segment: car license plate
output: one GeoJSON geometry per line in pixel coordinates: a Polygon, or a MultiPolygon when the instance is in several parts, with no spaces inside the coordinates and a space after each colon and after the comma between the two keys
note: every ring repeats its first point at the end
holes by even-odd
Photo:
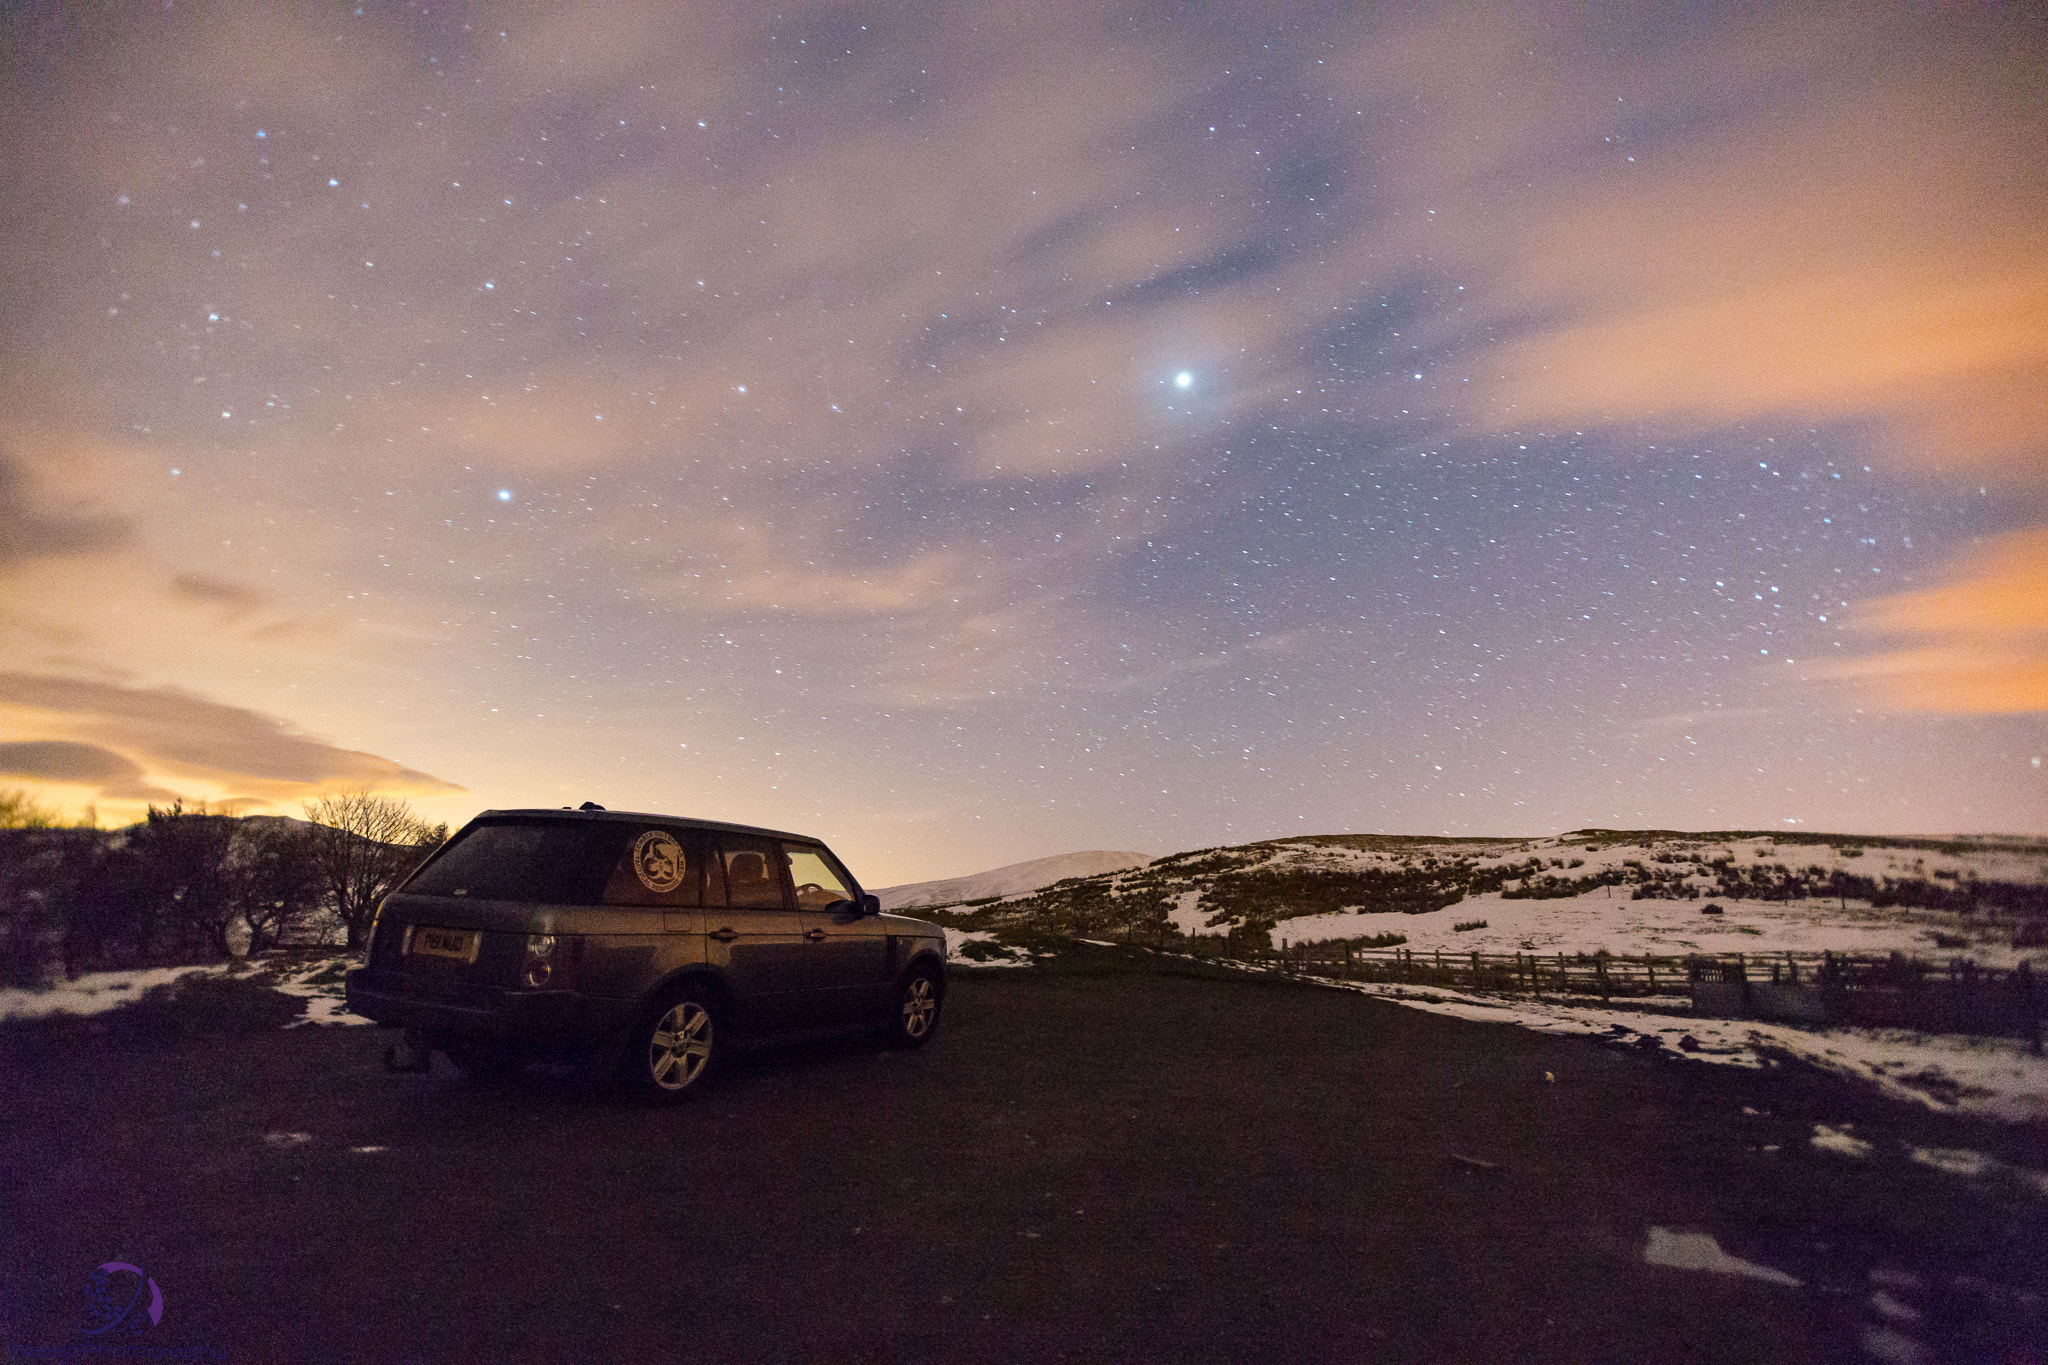
{"type": "Polygon", "coordinates": [[[411,933],[406,952],[413,955],[441,958],[473,964],[476,960],[480,937],[478,932],[415,926],[411,933]]]}

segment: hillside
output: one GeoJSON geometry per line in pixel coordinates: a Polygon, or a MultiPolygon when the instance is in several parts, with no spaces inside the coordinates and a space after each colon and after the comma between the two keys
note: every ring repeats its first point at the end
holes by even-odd
{"type": "Polygon", "coordinates": [[[884,909],[891,911],[918,907],[954,905],[996,897],[1024,895],[1063,880],[1114,873],[1150,863],[1152,856],[1140,853],[1096,850],[1055,856],[1013,864],[970,876],[883,888],[876,893],[884,909]]]}
{"type": "Polygon", "coordinates": [[[1303,837],[1189,852],[1030,886],[1026,869],[1051,868],[1059,858],[919,888],[921,910],[962,929],[1018,929],[1155,942],[1221,934],[1249,948],[1336,941],[1493,952],[1657,954],[1809,951],[1896,952],[2007,967],[2024,958],[2048,966],[2048,840],[1997,837],[1932,839],[1744,831],[1712,832],[1582,830],[1548,839],[1462,839],[1344,835],[1303,837]]]}

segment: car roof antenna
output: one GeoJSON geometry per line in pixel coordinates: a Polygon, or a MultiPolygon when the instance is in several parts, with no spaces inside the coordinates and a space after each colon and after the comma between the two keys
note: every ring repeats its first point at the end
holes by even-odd
{"type": "Polygon", "coordinates": [[[604,811],[606,808],[596,803],[590,801],[586,801],[578,808],[583,811],[604,811]]]}

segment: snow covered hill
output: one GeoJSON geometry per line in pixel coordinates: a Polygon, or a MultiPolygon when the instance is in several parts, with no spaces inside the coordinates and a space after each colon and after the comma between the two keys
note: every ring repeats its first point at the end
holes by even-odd
{"type": "Polygon", "coordinates": [[[1151,855],[1133,852],[1094,850],[1032,860],[965,877],[891,887],[876,892],[884,910],[958,904],[994,897],[1012,897],[1032,893],[1067,878],[1099,876],[1141,866],[1152,861],[1151,855]]]}
{"type": "Polygon", "coordinates": [[[2024,959],[2048,968],[2048,841],[1997,837],[1922,839],[1775,833],[1588,830],[1534,839],[1456,839],[1342,835],[1295,838],[1139,860],[1136,855],[1071,855],[954,881],[896,889],[897,903],[953,913],[948,922],[967,929],[1030,928],[1149,942],[1234,933],[1253,946],[1342,941],[1365,945],[1398,941],[1417,951],[1657,954],[1812,951],[1907,954],[1942,961],[1961,956],[1986,966],[2009,967],[2024,959]],[[1083,872],[1079,859],[1127,857],[1123,865],[1083,872]],[[1001,904],[963,904],[1000,894],[1001,904]]]}

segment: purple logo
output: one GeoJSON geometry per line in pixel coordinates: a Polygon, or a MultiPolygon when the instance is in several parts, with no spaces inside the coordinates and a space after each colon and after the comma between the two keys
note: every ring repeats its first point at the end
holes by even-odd
{"type": "Polygon", "coordinates": [[[89,1303],[86,1322],[80,1325],[81,1332],[94,1335],[107,1333],[125,1324],[130,1332],[138,1333],[160,1322],[165,1311],[161,1289],[140,1267],[122,1262],[110,1262],[99,1265],[92,1274],[88,1291],[89,1303]],[[143,1308],[145,1287],[147,1291],[147,1304],[143,1308]]]}

